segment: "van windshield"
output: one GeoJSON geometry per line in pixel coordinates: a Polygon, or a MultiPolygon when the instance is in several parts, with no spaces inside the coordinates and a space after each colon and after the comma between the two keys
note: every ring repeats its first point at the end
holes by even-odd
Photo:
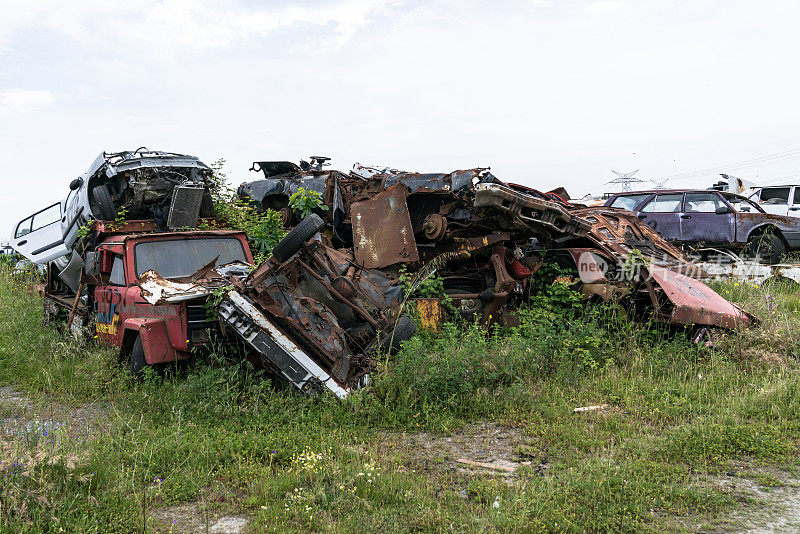
{"type": "Polygon", "coordinates": [[[152,241],[137,243],[134,248],[135,269],[137,278],[147,271],[152,269],[163,278],[178,278],[190,276],[217,257],[216,265],[220,266],[236,261],[248,262],[241,241],[234,237],[224,237],[202,238],[195,237],[181,239],[152,241]]]}

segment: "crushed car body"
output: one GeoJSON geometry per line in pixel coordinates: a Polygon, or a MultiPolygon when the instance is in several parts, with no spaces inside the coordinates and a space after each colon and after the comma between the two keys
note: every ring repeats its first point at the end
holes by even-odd
{"type": "MultiPolygon", "coordinates": [[[[417,173],[362,167],[348,174],[327,171],[325,184],[315,183],[329,209],[325,214],[337,245],[352,250],[358,265],[396,274],[398,265],[408,265],[421,279],[436,274],[443,279],[444,288],[464,314],[479,314],[483,323],[514,321],[513,310],[528,298],[528,279],[545,256],[558,256],[572,263],[580,274],[575,283],[587,299],[624,302],[634,316],[676,325],[691,325],[731,329],[756,323],[752,316],[718,296],[701,279],[708,275],[693,265],[683,253],[631,212],[619,208],[571,204],[563,190],[547,193],[502,181],[483,168],[447,173],[417,173]],[[603,273],[585,283],[583,269],[603,273]],[[639,265],[630,266],[638,257],[639,265]]],[[[296,187],[303,187],[303,176],[295,175],[296,187]]]]}
{"type": "Polygon", "coordinates": [[[369,356],[371,352],[395,352],[401,343],[413,335],[415,327],[410,318],[399,315],[404,294],[400,281],[377,270],[366,268],[356,263],[352,253],[326,246],[314,238],[323,226],[322,218],[312,214],[291,231],[276,247],[271,258],[257,268],[244,280],[235,282],[219,306],[219,315],[261,358],[263,365],[310,395],[326,389],[342,398],[367,382],[372,366],[369,356]]]}

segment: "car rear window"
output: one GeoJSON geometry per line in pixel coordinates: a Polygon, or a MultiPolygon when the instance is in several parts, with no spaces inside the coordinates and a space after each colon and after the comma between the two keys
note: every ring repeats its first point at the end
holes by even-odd
{"type": "Polygon", "coordinates": [[[683,195],[681,192],[677,194],[662,194],[658,195],[651,201],[642,208],[641,212],[652,213],[676,213],[680,212],[683,195]]]}
{"type": "Polygon", "coordinates": [[[686,196],[684,211],[688,213],[715,213],[716,209],[722,207],[727,207],[721,197],[715,193],[687,193],[686,196]]]}
{"type": "Polygon", "coordinates": [[[136,243],[134,250],[135,268],[137,278],[147,271],[152,269],[163,278],[179,278],[189,276],[193,274],[216,258],[216,265],[220,266],[236,261],[247,261],[242,242],[234,237],[221,237],[217,238],[199,238],[151,241],[136,243]]]}
{"type": "Polygon", "coordinates": [[[776,205],[788,204],[788,202],[790,191],[790,187],[768,187],[761,190],[759,202],[763,204],[776,205]]]}
{"type": "Polygon", "coordinates": [[[627,209],[627,210],[632,211],[645,199],[651,194],[638,194],[636,195],[631,195],[619,196],[612,201],[611,207],[627,209]]]}

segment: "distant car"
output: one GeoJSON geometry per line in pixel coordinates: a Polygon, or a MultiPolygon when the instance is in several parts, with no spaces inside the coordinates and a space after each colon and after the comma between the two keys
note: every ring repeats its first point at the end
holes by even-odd
{"type": "Polygon", "coordinates": [[[758,204],[765,212],[780,215],[785,215],[793,217],[800,217],[800,185],[780,185],[776,186],[754,187],[747,197],[758,204]]]}
{"type": "Polygon", "coordinates": [[[765,212],[760,205],[742,196],[716,190],[653,190],[616,193],[606,201],[605,206],[623,208],[636,213],[637,217],[657,231],[665,238],[679,243],[694,244],[701,243],[716,247],[738,250],[748,255],[759,257],[769,263],[778,263],[788,250],[800,248],[800,219],[765,212]]]}

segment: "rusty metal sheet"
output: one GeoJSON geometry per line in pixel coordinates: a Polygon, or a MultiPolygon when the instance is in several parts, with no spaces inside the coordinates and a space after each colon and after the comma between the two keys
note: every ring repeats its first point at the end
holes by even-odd
{"type": "Polygon", "coordinates": [[[690,264],[688,258],[675,246],[669,243],[651,228],[642,222],[631,212],[620,208],[602,207],[587,207],[570,210],[576,215],[590,222],[592,226],[587,236],[600,250],[613,257],[624,259],[634,249],[639,250],[643,255],[661,266],[677,266],[690,264]]]}
{"type": "Polygon", "coordinates": [[[356,262],[366,268],[382,268],[393,264],[416,262],[419,258],[406,200],[409,189],[398,183],[369,200],[352,203],[350,213],[353,232],[353,246],[356,262]]]}
{"type": "Polygon", "coordinates": [[[441,303],[441,299],[437,298],[416,298],[414,302],[419,315],[420,323],[423,329],[437,333],[441,331],[441,326],[445,319],[445,311],[441,303]]]}
{"type": "Polygon", "coordinates": [[[211,288],[192,283],[180,283],[164,279],[151,269],[141,275],[137,283],[141,290],[141,296],[149,303],[155,305],[165,303],[174,303],[206,296],[210,294],[211,288]]]}
{"type": "Polygon", "coordinates": [[[729,329],[744,328],[757,324],[757,319],[737,306],[726,300],[702,282],[668,269],[656,266],[649,266],[649,272],[672,304],[673,308],[669,322],[673,324],[714,326],[729,329]]]}

